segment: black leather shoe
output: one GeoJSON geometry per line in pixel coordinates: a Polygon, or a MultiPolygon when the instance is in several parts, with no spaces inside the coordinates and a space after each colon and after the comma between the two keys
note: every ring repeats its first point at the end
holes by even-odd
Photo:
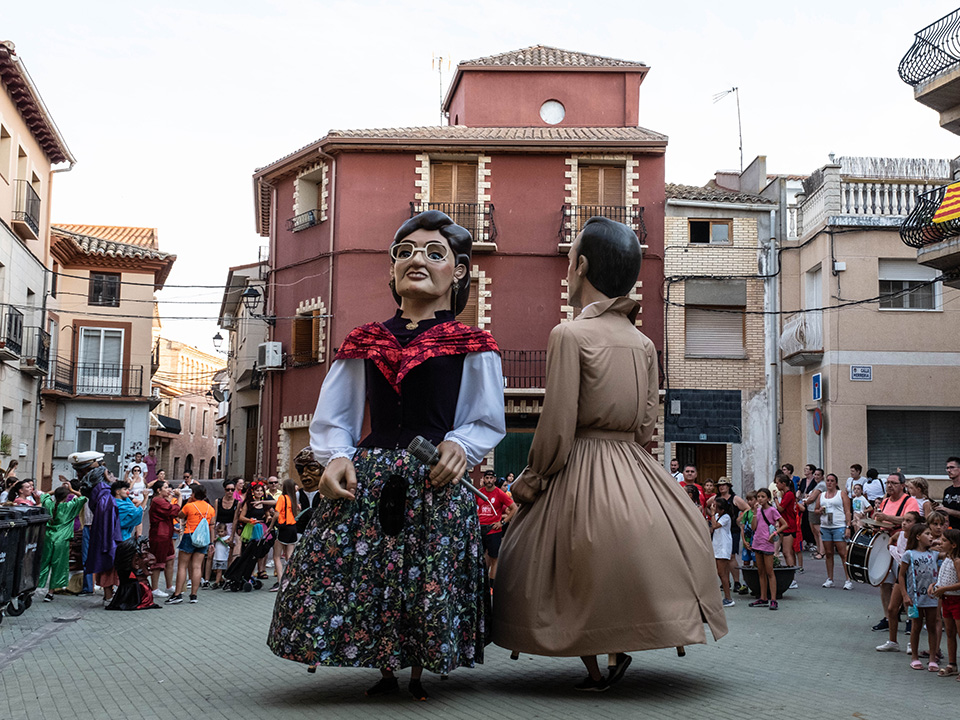
{"type": "Polygon", "coordinates": [[[575,689],[579,691],[590,692],[603,692],[610,688],[606,679],[594,680],[588,675],[583,681],[575,686],[575,689]]]}
{"type": "Polygon", "coordinates": [[[366,691],[366,696],[371,697],[385,696],[395,694],[399,692],[399,685],[396,677],[385,677],[380,680],[373,686],[366,691]]]}
{"type": "Polygon", "coordinates": [[[423,687],[419,679],[410,679],[408,686],[408,690],[415,700],[424,701],[428,699],[429,695],[423,687]]]}

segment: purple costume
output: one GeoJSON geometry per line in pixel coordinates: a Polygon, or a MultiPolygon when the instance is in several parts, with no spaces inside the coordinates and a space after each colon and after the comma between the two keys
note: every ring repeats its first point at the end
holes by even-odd
{"type": "MultiPolygon", "coordinates": [[[[110,572],[113,568],[116,549],[122,538],[118,515],[109,484],[101,478],[90,490],[90,507],[93,513],[93,520],[90,532],[90,542],[84,571],[89,574],[110,572]]],[[[97,467],[91,474],[102,469],[97,467]]]]}

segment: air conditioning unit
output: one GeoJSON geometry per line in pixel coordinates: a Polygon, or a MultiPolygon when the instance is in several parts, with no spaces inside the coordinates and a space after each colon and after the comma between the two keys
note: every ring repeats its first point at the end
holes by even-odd
{"type": "Polygon", "coordinates": [[[277,370],[283,368],[282,345],[280,342],[266,342],[258,345],[257,360],[256,366],[258,370],[277,370]]]}

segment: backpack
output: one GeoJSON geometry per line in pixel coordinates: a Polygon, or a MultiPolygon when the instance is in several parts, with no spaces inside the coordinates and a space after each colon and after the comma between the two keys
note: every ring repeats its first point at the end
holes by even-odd
{"type": "Polygon", "coordinates": [[[211,544],[211,538],[209,524],[205,516],[202,516],[198,524],[195,529],[191,534],[191,544],[197,549],[205,549],[211,544]]]}

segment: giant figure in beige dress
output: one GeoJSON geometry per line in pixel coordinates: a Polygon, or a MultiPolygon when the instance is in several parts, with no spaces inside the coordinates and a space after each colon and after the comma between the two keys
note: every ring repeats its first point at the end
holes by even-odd
{"type": "Polygon", "coordinates": [[[727,632],[707,525],[698,509],[675,481],[642,447],[651,440],[658,411],[658,369],[654,344],[634,326],[639,304],[625,297],[608,297],[589,282],[589,261],[579,254],[582,234],[571,249],[568,277],[572,300],[582,294],[584,310],[574,321],[555,326],[550,336],[547,353],[545,401],[525,470],[511,489],[522,507],[503,540],[495,589],[493,641],[507,649],[548,656],[582,656],[706,643],[705,622],[716,640],[727,632]]]}

